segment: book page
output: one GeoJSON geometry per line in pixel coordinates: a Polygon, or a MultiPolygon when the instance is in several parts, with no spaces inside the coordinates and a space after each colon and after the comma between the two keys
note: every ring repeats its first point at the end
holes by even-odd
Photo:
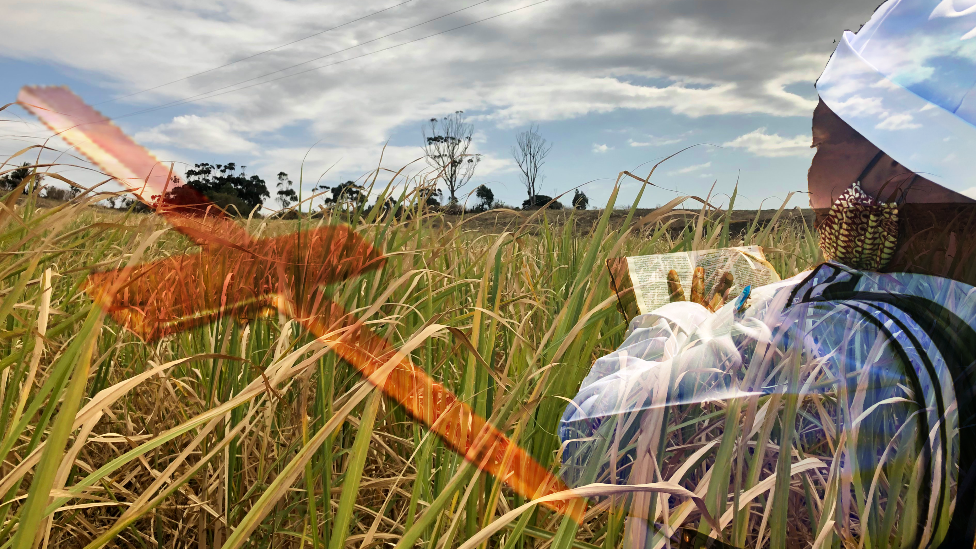
{"type": "Polygon", "coordinates": [[[626,259],[635,298],[639,314],[645,314],[670,302],[670,294],[667,283],[667,273],[672,269],[676,271],[686,296],[690,297],[693,272],[696,267],[703,267],[705,272],[704,295],[710,301],[716,284],[726,271],[733,274],[733,284],[726,299],[731,300],[739,296],[746,286],[758,287],[781,280],[772,265],[768,263],[761,248],[757,246],[747,246],[721,249],[630,257],[626,259]]]}
{"type": "Polygon", "coordinates": [[[618,307],[623,316],[629,321],[640,314],[635,295],[634,286],[630,278],[628,262],[626,257],[614,257],[607,259],[606,263],[609,271],[611,288],[614,292],[617,298],[618,307]]]}
{"type": "Polygon", "coordinates": [[[683,288],[690,288],[694,269],[691,256],[686,252],[660,254],[647,256],[627,257],[627,262],[637,304],[640,314],[645,314],[669,302],[670,294],[667,283],[667,274],[672,269],[676,271],[683,288]]]}

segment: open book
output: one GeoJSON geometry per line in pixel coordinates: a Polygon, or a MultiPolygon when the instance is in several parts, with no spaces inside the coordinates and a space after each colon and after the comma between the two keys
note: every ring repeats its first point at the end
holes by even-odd
{"type": "Polygon", "coordinates": [[[667,277],[670,270],[674,270],[686,296],[692,287],[694,272],[698,266],[704,269],[704,297],[710,301],[717,285],[727,272],[732,274],[732,285],[725,294],[725,300],[730,301],[740,295],[746,286],[756,287],[779,281],[779,277],[759,246],[746,246],[719,249],[630,257],[611,258],[607,260],[612,285],[623,313],[628,320],[640,314],[648,313],[672,300],[667,277]]]}

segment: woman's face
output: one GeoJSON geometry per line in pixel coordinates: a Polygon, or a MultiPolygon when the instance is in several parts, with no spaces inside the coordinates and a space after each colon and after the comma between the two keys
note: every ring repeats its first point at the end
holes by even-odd
{"type": "Polygon", "coordinates": [[[861,188],[868,194],[884,202],[892,201],[904,193],[903,203],[976,203],[975,201],[914,174],[880,150],[831,111],[821,100],[814,111],[812,128],[813,146],[818,149],[808,172],[808,187],[811,207],[815,209],[829,208],[837,197],[861,176],[861,188]]]}

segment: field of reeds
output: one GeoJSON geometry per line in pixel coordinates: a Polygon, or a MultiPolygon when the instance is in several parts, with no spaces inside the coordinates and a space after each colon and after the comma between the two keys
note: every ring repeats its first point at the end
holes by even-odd
{"type": "MultiPolygon", "coordinates": [[[[350,409],[349,405],[364,379],[285,316],[230,317],[147,344],[103,315],[83,288],[87,274],[186,252],[191,244],[155,216],[92,207],[102,196],[83,193],[69,202],[39,206],[40,189],[31,176],[0,208],[0,549],[39,547],[237,548],[458,547],[481,533],[480,547],[561,549],[623,546],[627,495],[594,499],[581,525],[527,502],[491,476],[478,471],[376,390],[350,409]]],[[[520,213],[521,222],[495,235],[468,229],[465,221],[431,223],[431,213],[395,218],[378,210],[297,220],[241,219],[252,234],[283,234],[336,222],[349,223],[389,258],[384,268],[329,288],[334,299],[398,347],[410,342],[412,359],[554,472],[560,470],[559,418],[595,359],[619,347],[628,329],[609,287],[607,257],[751,244],[764,246],[773,265],[784,279],[817,264],[819,251],[812,226],[776,219],[735,234],[728,229],[732,213],[707,209],[677,233],[667,219],[673,203],[641,219],[632,208],[619,228],[608,223],[617,195],[616,189],[592,228],[581,231],[572,223],[550,224],[544,210],[520,213]],[[458,329],[425,330],[434,324],[458,329]]],[[[723,528],[722,536],[737,547],[857,546],[894,547],[915,534],[899,531],[890,513],[871,513],[870,496],[847,483],[848,496],[838,495],[834,455],[845,450],[832,418],[830,396],[805,399],[794,391],[708,404],[660,417],[667,441],[660,449],[659,476],[693,493],[723,528]],[[744,417],[756,427],[744,437],[738,428],[744,417]],[[819,456],[830,469],[801,466],[819,456]],[[820,440],[811,450],[803,440],[820,440]]],[[[659,497],[650,523],[693,526],[707,532],[711,524],[688,497],[659,497]]],[[[825,373],[793,366],[774,369],[795,384],[825,373]]],[[[900,446],[894,469],[884,469],[884,484],[908,470],[900,446]]],[[[648,548],[671,544],[666,534],[648,538],[648,548]]]]}

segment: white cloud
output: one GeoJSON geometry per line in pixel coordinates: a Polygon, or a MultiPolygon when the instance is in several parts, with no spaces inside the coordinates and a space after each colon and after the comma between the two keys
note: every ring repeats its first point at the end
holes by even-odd
{"type": "Polygon", "coordinates": [[[902,87],[886,78],[882,78],[875,83],[870,86],[873,88],[877,88],[889,90],[897,90],[902,87]]]}
{"type": "Polygon", "coordinates": [[[781,136],[777,134],[766,134],[766,128],[762,127],[749,133],[740,136],[723,144],[722,147],[739,148],[757,156],[770,157],[787,157],[791,156],[804,157],[812,157],[815,152],[810,146],[810,137],[801,135],[790,138],[781,136]]]}
{"type": "Polygon", "coordinates": [[[515,163],[510,157],[499,157],[490,153],[483,153],[476,170],[477,176],[482,176],[500,173],[512,172],[517,170],[515,163]]]}
{"type": "Polygon", "coordinates": [[[614,149],[605,144],[598,144],[594,143],[592,151],[595,153],[600,154],[606,153],[608,151],[614,149]]]}
{"type": "Polygon", "coordinates": [[[701,170],[709,167],[712,165],[711,161],[701,164],[694,165],[679,169],[668,172],[668,175],[677,175],[686,174],[701,170]]]}
{"type": "Polygon", "coordinates": [[[813,84],[823,69],[824,63],[822,57],[818,55],[802,55],[791,61],[795,68],[771,76],[765,83],[763,88],[768,97],[779,99],[784,105],[788,105],[800,112],[805,111],[811,114],[817,104],[816,100],[806,98],[791,92],[786,91],[786,86],[797,84],[807,84],[811,92],[815,89],[813,84]]]}
{"type": "Polygon", "coordinates": [[[221,154],[240,153],[259,153],[258,145],[242,137],[240,132],[224,119],[212,117],[202,117],[195,115],[176,116],[172,121],[135,134],[134,138],[137,142],[198,150],[221,154]]]}
{"type": "MultiPolygon", "coordinates": [[[[421,147],[399,146],[379,146],[368,147],[340,147],[286,148],[268,149],[247,171],[256,171],[262,174],[270,174],[285,170],[297,185],[300,176],[306,189],[310,189],[320,181],[330,186],[340,180],[370,177],[379,166],[380,172],[376,179],[376,191],[382,190],[389,182],[398,187],[406,180],[431,170],[422,157],[421,147]],[[394,175],[398,172],[402,174],[394,181],[394,175]]],[[[476,178],[512,171],[515,163],[509,158],[483,152],[476,170],[476,178]]],[[[470,189],[462,189],[465,193],[477,185],[473,183],[470,189]]]]}
{"type": "Polygon", "coordinates": [[[894,130],[913,129],[920,128],[921,125],[913,122],[913,115],[906,113],[900,113],[898,114],[889,115],[883,120],[875,126],[878,129],[896,131],[894,130]]]}
{"type": "MultiPolygon", "coordinates": [[[[150,117],[128,117],[120,125],[131,135],[157,150],[161,147],[197,160],[216,161],[213,152],[268,176],[283,170],[294,176],[306,146],[321,140],[314,154],[330,163],[342,158],[335,170],[351,178],[376,166],[383,143],[392,137],[397,145],[419,144],[422,122],[462,109],[477,123],[477,148],[497,155],[484,158],[476,176],[512,171],[507,156],[512,134],[503,143],[489,142],[495,128],[523,127],[530,122],[579,120],[561,127],[567,143],[592,129],[584,115],[655,109],[665,129],[677,117],[711,117],[694,126],[709,133],[727,123],[721,115],[759,115],[773,129],[777,123],[764,117],[810,117],[813,95],[803,93],[826,63],[840,30],[866,21],[874,6],[842,0],[791,2],[756,0],[729,9],[705,2],[673,2],[569,0],[549,3],[399,47],[388,48],[525,5],[524,0],[495,0],[428,24],[420,24],[458,8],[448,0],[427,0],[408,4],[237,64],[97,107],[114,116],[200,94],[326,55],[331,56],[275,75],[271,78],[320,67],[303,74],[161,111],[150,117]],[[417,25],[395,36],[364,44],[382,35],[417,25]]],[[[0,51],[17,66],[33,64],[69,78],[113,96],[123,96],[264,51],[387,6],[370,2],[251,0],[205,3],[178,0],[130,2],[122,0],[5,0],[6,12],[17,14],[17,23],[0,32],[0,51]]],[[[632,141],[610,140],[631,154],[639,148],[681,143],[671,136],[645,137],[642,130],[627,130],[632,141]]],[[[419,147],[386,150],[385,167],[419,157],[419,147]]],[[[768,144],[761,154],[805,156],[806,148],[768,144]]],[[[611,164],[617,155],[603,154],[600,161],[611,164]]]]}
{"type": "Polygon", "coordinates": [[[855,95],[845,100],[834,105],[833,110],[842,113],[847,116],[875,115],[884,112],[881,99],[877,97],[871,97],[867,98],[857,95],[855,95]]]}
{"type": "Polygon", "coordinates": [[[665,86],[644,85],[623,81],[613,77],[577,76],[567,79],[558,74],[537,73],[523,76],[515,82],[497,87],[488,94],[486,101],[494,111],[490,114],[481,116],[480,120],[491,121],[506,129],[525,125],[535,120],[561,120],[574,118],[589,114],[610,112],[620,109],[638,109],[665,108],[674,113],[696,118],[701,116],[743,113],[759,113],[780,116],[809,115],[813,108],[806,104],[799,106],[757,97],[743,96],[736,84],[726,83],[706,88],[690,87],[682,83],[676,83],[665,86]]]}
{"type": "MultiPolygon", "coordinates": [[[[309,142],[324,137],[336,143],[362,145],[383,142],[396,128],[461,109],[508,128],[530,121],[560,120],[621,109],[663,108],[692,117],[720,114],[756,113],[780,116],[810,116],[811,101],[782,90],[786,84],[814,80],[831,49],[819,44],[823,27],[833,33],[842,26],[824,17],[793,33],[785,43],[775,21],[762,20],[769,8],[761,3],[738,11],[684,9],[675,4],[622,0],[611,5],[581,0],[543,6],[338,65],[325,66],[520,6],[519,0],[500,0],[429,25],[297,68],[325,67],[298,76],[197,102],[249,139],[263,132],[270,136],[287,127],[308,126],[309,142]],[[640,81],[645,77],[663,77],[667,82],[640,81]]],[[[288,3],[275,0],[246,0],[210,5],[178,0],[142,4],[113,0],[8,0],[8,12],[18,13],[18,22],[0,35],[0,46],[7,57],[66,66],[123,95],[227,63],[322,29],[320,20],[344,21],[362,17],[375,8],[352,2],[288,3]],[[32,31],[41,24],[56,41],[32,31]]],[[[392,30],[416,25],[456,8],[444,1],[407,5],[223,69],[148,92],[110,107],[122,112],[195,95],[367,42],[392,30]]],[[[247,142],[227,141],[219,145],[229,151],[249,150],[247,142]]],[[[174,128],[159,128],[158,141],[172,140],[174,128]]],[[[795,6],[789,17],[803,17],[804,6],[795,6]]],[[[835,8],[842,16],[864,8],[835,8]]]]}
{"type": "Polygon", "coordinates": [[[680,27],[682,32],[661,36],[658,41],[663,54],[680,56],[695,55],[722,56],[737,54],[749,49],[756,48],[759,44],[743,39],[708,36],[706,31],[688,20],[680,21],[675,21],[675,26],[680,27]]]}
{"type": "Polygon", "coordinates": [[[630,147],[641,147],[662,146],[676,144],[682,142],[684,138],[669,138],[650,136],[647,141],[636,141],[630,138],[628,141],[630,147]]]}

